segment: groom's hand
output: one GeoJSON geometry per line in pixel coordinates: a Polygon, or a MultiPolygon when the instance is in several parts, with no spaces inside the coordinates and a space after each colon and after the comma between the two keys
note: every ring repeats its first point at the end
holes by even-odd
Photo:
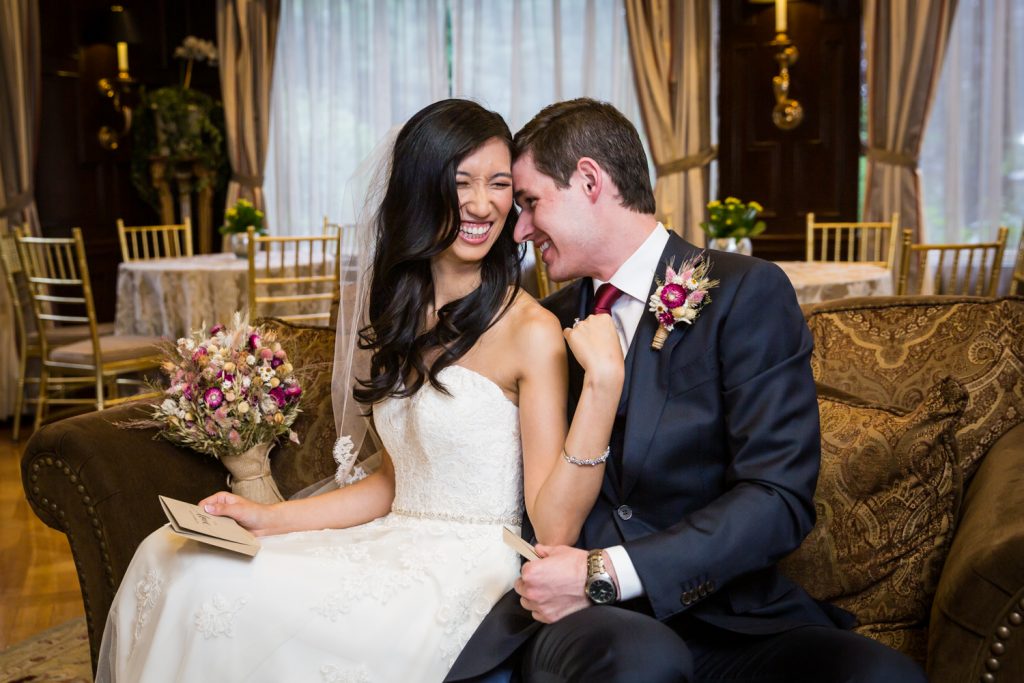
{"type": "Polygon", "coordinates": [[[515,589],[521,597],[520,602],[525,609],[531,612],[534,619],[543,623],[552,623],[592,604],[583,593],[587,575],[587,551],[567,546],[551,546],[537,545],[536,549],[541,559],[528,562],[523,565],[520,578],[516,580],[515,589]]]}

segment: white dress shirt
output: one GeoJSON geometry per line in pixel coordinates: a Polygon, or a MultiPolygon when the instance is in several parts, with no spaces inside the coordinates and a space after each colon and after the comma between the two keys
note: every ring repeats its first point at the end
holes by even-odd
{"type": "MultiPolygon", "coordinates": [[[[647,299],[659,266],[661,257],[669,238],[667,231],[659,221],[656,228],[641,245],[620,267],[608,281],[624,293],[613,305],[610,311],[619,337],[624,356],[633,340],[638,325],[647,308],[647,299]]],[[[618,579],[620,600],[626,600],[643,595],[643,585],[627,552],[622,545],[604,549],[613,564],[618,579]]],[[[593,283],[595,291],[603,283],[595,279],[593,283]]]]}

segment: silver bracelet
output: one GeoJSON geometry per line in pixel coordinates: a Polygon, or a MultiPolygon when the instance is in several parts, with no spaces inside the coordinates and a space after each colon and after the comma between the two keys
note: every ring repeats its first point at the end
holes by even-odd
{"type": "Polygon", "coordinates": [[[610,454],[610,446],[608,446],[601,455],[593,459],[581,459],[568,455],[564,449],[562,451],[562,455],[565,461],[571,464],[579,466],[595,466],[604,463],[608,458],[610,454]]]}

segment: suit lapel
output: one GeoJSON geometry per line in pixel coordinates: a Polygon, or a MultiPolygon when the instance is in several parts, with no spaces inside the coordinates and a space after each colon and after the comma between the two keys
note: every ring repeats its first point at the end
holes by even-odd
{"type": "MultiPolygon", "coordinates": [[[[645,311],[635,333],[629,350],[621,409],[626,408],[625,433],[620,492],[622,499],[628,496],[641,473],[664,408],[673,353],[687,335],[690,325],[680,324],[671,332],[660,351],[650,347],[658,326],[653,314],[645,311]]],[[[670,238],[662,254],[656,273],[659,278],[663,276],[666,265],[671,261],[677,266],[700,251],[674,234],[670,234],[670,238]]],[[[659,284],[652,279],[648,300],[659,284]]]]}

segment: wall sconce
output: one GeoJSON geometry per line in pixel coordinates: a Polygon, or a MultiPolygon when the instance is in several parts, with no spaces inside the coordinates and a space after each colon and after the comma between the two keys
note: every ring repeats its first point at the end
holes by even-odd
{"type": "Polygon", "coordinates": [[[111,5],[108,11],[100,12],[92,16],[85,29],[84,43],[116,44],[117,58],[117,74],[115,78],[100,78],[97,82],[97,89],[105,98],[109,99],[114,110],[122,120],[122,125],[116,128],[108,125],[101,126],[97,133],[97,138],[102,148],[113,151],[119,148],[121,139],[131,130],[132,114],[131,108],[123,100],[123,96],[129,93],[134,82],[129,73],[128,45],[141,43],[139,34],[129,12],[120,5],[111,5]]]}
{"type": "Polygon", "coordinates": [[[804,113],[801,104],[796,100],[789,97],[790,80],[789,69],[798,59],[799,53],[786,34],[787,26],[787,0],[775,0],[775,39],[768,44],[778,50],[774,56],[779,66],[779,73],[771,80],[776,103],[772,111],[772,120],[775,126],[782,130],[791,130],[799,126],[803,119],[804,113]]]}

